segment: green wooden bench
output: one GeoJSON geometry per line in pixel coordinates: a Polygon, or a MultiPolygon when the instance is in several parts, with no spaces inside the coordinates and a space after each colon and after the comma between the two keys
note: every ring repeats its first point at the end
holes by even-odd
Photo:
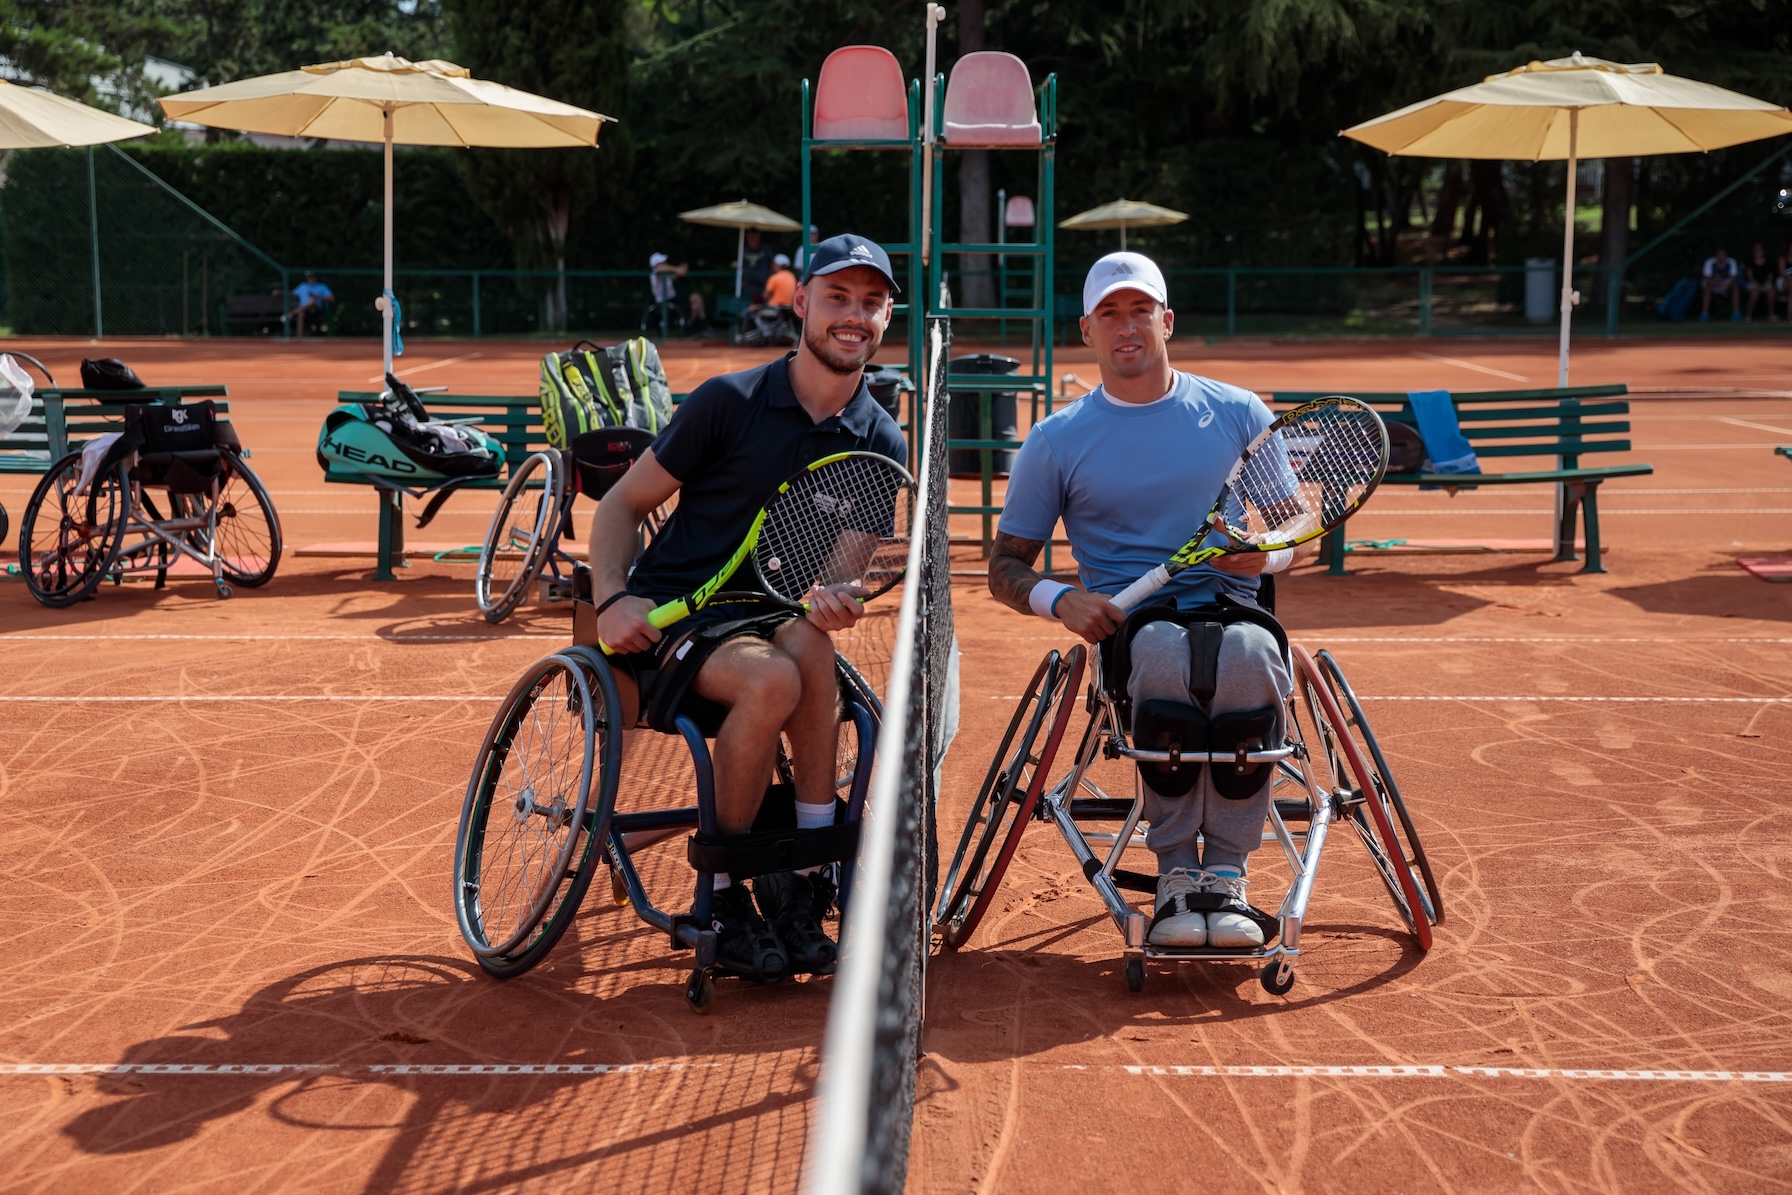
{"type": "Polygon", "coordinates": [[[177,402],[213,398],[219,415],[228,416],[227,388],[222,385],[190,385],[182,386],[157,386],[131,391],[46,388],[34,393],[32,411],[13,433],[0,437],[0,474],[43,474],[52,464],[93,436],[122,430],[125,406],[132,404],[177,402]]]}
{"type": "MultiPolygon", "coordinates": [[[[1555,459],[1555,468],[1473,475],[1421,473],[1388,474],[1382,485],[1478,486],[1551,482],[1559,487],[1554,541],[1555,561],[1576,561],[1576,515],[1584,516],[1586,560],[1581,572],[1603,573],[1597,511],[1597,486],[1612,478],[1653,474],[1653,466],[1642,462],[1582,467],[1582,455],[1630,451],[1627,386],[1613,385],[1502,391],[1454,392],[1451,396],[1463,434],[1483,464],[1495,458],[1549,457],[1555,459]]],[[[1408,396],[1401,391],[1353,395],[1375,408],[1385,420],[1418,426],[1408,396]]],[[[1322,551],[1332,575],[1344,574],[1345,535],[1342,529],[1327,536],[1322,551]]],[[[1318,397],[1320,393],[1278,392],[1273,396],[1277,405],[1286,408],[1318,397]]]]}
{"type": "MultiPolygon", "coordinates": [[[[531,455],[549,448],[536,395],[484,396],[424,392],[421,396],[432,416],[447,420],[470,421],[504,446],[505,466],[499,476],[460,483],[456,489],[501,490],[508,485],[511,475],[531,455]]],[[[421,499],[450,483],[445,481],[432,485],[408,486],[396,480],[344,473],[325,468],[325,482],[369,486],[379,490],[377,558],[373,581],[396,581],[395,569],[409,566],[404,557],[404,498],[421,499]]],[[[341,391],[337,398],[342,405],[377,400],[377,392],[341,391]]],[[[685,394],[672,394],[674,405],[684,400],[685,394]]]]}
{"type": "Polygon", "coordinates": [[[1792,459],[1792,446],[1782,445],[1775,448],[1775,454],[1792,459]]]}

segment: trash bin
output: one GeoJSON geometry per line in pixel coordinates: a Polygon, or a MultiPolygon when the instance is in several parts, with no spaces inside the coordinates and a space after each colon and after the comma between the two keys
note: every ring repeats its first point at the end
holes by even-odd
{"type": "MultiPolygon", "coordinates": [[[[961,391],[953,393],[949,411],[949,437],[954,440],[1018,439],[1016,391],[1004,391],[961,391]],[[990,413],[989,430],[985,433],[981,419],[986,404],[990,413]]],[[[952,358],[949,364],[950,373],[1000,376],[1017,373],[1020,365],[1018,359],[992,354],[976,354],[952,358]]],[[[980,478],[982,474],[982,451],[975,449],[952,449],[949,454],[949,472],[956,478],[980,478]]],[[[1015,449],[992,450],[992,477],[1007,477],[1011,471],[1015,449]]]]}
{"type": "Polygon", "coordinates": [[[1549,258],[1526,258],[1525,263],[1525,317],[1530,323],[1545,324],[1556,320],[1559,307],[1559,292],[1556,273],[1556,262],[1549,258]]]}
{"type": "Polygon", "coordinates": [[[904,390],[912,390],[906,374],[900,369],[893,367],[882,367],[865,372],[865,380],[868,390],[875,401],[899,423],[901,423],[901,395],[904,390]]]}

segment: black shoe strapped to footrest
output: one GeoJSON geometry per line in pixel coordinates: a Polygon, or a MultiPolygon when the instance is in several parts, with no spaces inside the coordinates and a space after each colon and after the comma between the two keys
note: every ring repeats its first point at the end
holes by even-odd
{"type": "Polygon", "coordinates": [[[791,962],[788,952],[779,938],[755,910],[752,897],[745,886],[737,883],[714,893],[712,913],[716,944],[716,965],[726,973],[740,976],[758,983],[777,983],[791,975],[791,962]]]}
{"type": "Polygon", "coordinates": [[[1160,797],[1173,798],[1185,796],[1198,781],[1202,767],[1201,760],[1183,761],[1176,758],[1180,753],[1203,754],[1208,751],[1209,729],[1207,717],[1193,705],[1160,698],[1141,701],[1133,719],[1135,747],[1141,750],[1170,752],[1171,762],[1140,762],[1138,766],[1145,783],[1160,797]]]}

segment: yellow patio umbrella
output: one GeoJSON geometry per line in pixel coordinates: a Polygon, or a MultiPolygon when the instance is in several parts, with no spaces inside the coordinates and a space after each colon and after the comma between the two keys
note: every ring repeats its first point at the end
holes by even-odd
{"type": "Polygon", "coordinates": [[[393,248],[393,145],[521,148],[594,148],[603,122],[615,118],[471,76],[465,68],[440,60],[412,62],[389,54],[310,66],[162,98],[160,102],[169,117],[209,126],[267,134],[384,143],[384,292],[379,305],[383,314],[385,370],[391,370],[394,343],[393,248]]]}
{"type": "Polygon", "coordinates": [[[744,199],[679,213],[679,219],[700,225],[738,229],[736,283],[735,296],[739,298],[742,287],[745,231],[752,230],[787,232],[803,230],[799,222],[758,204],[754,204],[744,199]]]}
{"type": "Polygon", "coordinates": [[[1344,130],[1341,134],[1394,155],[1477,159],[1566,160],[1568,164],[1559,340],[1558,385],[1567,386],[1571,311],[1576,297],[1571,284],[1577,158],[1610,157],[1705,151],[1792,132],[1792,113],[1783,107],[1703,83],[1666,74],[1658,63],[1622,64],[1576,54],[1567,58],[1534,62],[1344,130]]]}
{"type": "Polygon", "coordinates": [[[1120,247],[1124,252],[1126,246],[1126,234],[1128,227],[1148,227],[1172,225],[1189,219],[1186,213],[1140,201],[1121,199],[1088,210],[1068,218],[1058,225],[1062,229],[1103,230],[1117,229],[1121,232],[1120,247]]]}

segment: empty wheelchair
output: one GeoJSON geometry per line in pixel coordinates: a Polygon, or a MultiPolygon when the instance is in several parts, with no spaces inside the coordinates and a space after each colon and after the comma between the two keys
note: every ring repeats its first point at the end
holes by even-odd
{"type": "MultiPolygon", "coordinates": [[[[1092,658],[1083,645],[1048,653],[1036,670],[983,781],[941,887],[935,922],[948,949],[964,947],[984,918],[1029,821],[1055,825],[1122,936],[1126,983],[1135,992],[1143,988],[1147,961],[1249,960],[1260,964],[1260,982],[1272,995],[1289,992],[1320,859],[1333,826],[1344,823],[1364,846],[1402,921],[1421,950],[1428,950],[1443,911],[1439,887],[1391,769],[1339,664],[1326,650],[1314,657],[1298,644],[1285,646],[1294,688],[1284,710],[1284,742],[1242,741],[1229,751],[1214,752],[1202,741],[1189,750],[1158,732],[1151,750],[1129,739],[1133,718],[1110,638],[1092,658]],[[1264,946],[1247,949],[1158,947],[1146,942],[1148,914],[1134,908],[1125,893],[1156,893],[1157,871],[1142,830],[1145,767],[1191,765],[1238,770],[1270,765],[1273,788],[1262,841],[1279,845],[1290,879],[1264,946]],[[1052,766],[1071,719],[1086,670],[1089,674],[1086,702],[1090,715],[1068,774],[1051,783],[1052,766]],[[1101,759],[1132,761],[1134,796],[1116,797],[1103,790],[1090,773],[1101,759]],[[1147,873],[1121,867],[1128,850],[1144,852],[1153,865],[1147,873]]],[[[1129,620],[1123,635],[1143,624],[1129,620]]]]}
{"type": "MultiPolygon", "coordinates": [[[[580,434],[565,451],[549,448],[532,454],[513,470],[481,549],[476,577],[476,601],[487,620],[495,625],[505,619],[539,582],[539,600],[546,602],[570,600],[574,558],[564,545],[578,542],[573,517],[574,501],[581,493],[599,501],[653,441],[655,435],[639,428],[617,427],[580,434]]],[[[651,538],[664,518],[664,511],[648,517],[642,543],[651,538]]]]}
{"type": "Polygon", "coordinates": [[[219,597],[230,598],[234,586],[260,587],[272,579],[282,553],[282,531],[268,491],[243,458],[247,455],[229,422],[218,420],[212,402],[132,404],[126,407],[124,432],[101,438],[53,463],[34,491],[22,515],[18,565],[34,598],[46,606],[65,607],[92,596],[103,579],[154,571],[159,589],[182,559],[196,562],[208,575],[219,597]]]}
{"type": "Polygon", "coordinates": [[[621,706],[615,675],[598,645],[588,569],[580,564],[574,574],[574,644],[531,665],[513,687],[495,716],[475,760],[458,827],[454,868],[454,902],[459,929],[482,969],[499,979],[519,976],[541,962],[565,933],[599,870],[606,870],[614,905],[630,905],[641,920],[668,937],[673,950],[694,952],[684,991],[689,1008],[701,1014],[709,1009],[721,968],[711,918],[714,875],[728,871],[738,883],[761,874],[831,864],[840,866],[837,908],[845,910],[881,711],[876,694],[847,660],[835,657],[843,707],[835,765],[836,824],[812,831],[794,828],[794,806],[774,800],[775,790],[789,791],[793,772],[782,745],[758,822],[748,836],[719,836],[709,745],[727,709],[691,694],[663,733],[643,725],[634,731],[629,750],[652,752],[669,732],[689,754],[695,803],[666,807],[641,783],[639,791],[625,791],[621,706]],[[681,837],[693,875],[688,902],[648,894],[640,854],[662,841],[681,837]]]}

